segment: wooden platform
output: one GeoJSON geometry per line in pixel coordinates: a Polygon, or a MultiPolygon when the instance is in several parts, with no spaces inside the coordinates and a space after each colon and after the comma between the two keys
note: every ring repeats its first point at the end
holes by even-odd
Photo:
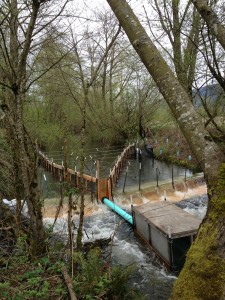
{"type": "Polygon", "coordinates": [[[186,255],[197,234],[199,227],[201,223],[201,219],[185,211],[169,201],[160,201],[158,202],[151,202],[138,206],[132,206],[132,212],[134,228],[135,233],[145,241],[149,247],[153,250],[168,269],[177,273],[181,270],[185,262],[186,255]]]}
{"type": "Polygon", "coordinates": [[[189,235],[196,234],[201,223],[201,219],[185,211],[174,204],[168,201],[161,201],[159,202],[153,202],[147,203],[141,206],[133,207],[133,212],[140,214],[145,218],[147,222],[154,226],[163,233],[170,236],[170,238],[176,238],[189,235]]]}

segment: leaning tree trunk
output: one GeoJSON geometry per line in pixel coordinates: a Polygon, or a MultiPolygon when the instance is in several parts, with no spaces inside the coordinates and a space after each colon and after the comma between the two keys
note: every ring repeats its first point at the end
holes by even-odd
{"type": "Polygon", "coordinates": [[[130,41],[156,83],[160,91],[166,100],[184,135],[192,151],[203,169],[208,188],[209,202],[207,213],[205,218],[200,227],[198,235],[188,254],[186,262],[182,271],[174,287],[171,299],[223,299],[225,284],[225,176],[225,157],[221,145],[217,145],[211,138],[209,133],[204,127],[199,116],[196,112],[187,94],[150,39],[137,18],[125,0],[107,0],[127,35],[130,41]]]}
{"type": "Polygon", "coordinates": [[[214,10],[208,4],[206,0],[191,0],[191,1],[198,11],[206,23],[208,28],[212,35],[216,37],[218,41],[225,51],[225,27],[221,22],[220,18],[219,18],[214,10]]]}

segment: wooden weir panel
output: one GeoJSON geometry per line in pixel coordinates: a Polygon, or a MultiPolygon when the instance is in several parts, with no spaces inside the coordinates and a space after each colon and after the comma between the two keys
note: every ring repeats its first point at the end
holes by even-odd
{"type": "Polygon", "coordinates": [[[109,180],[107,179],[98,179],[98,200],[100,200],[104,197],[109,198],[107,199],[111,199],[111,195],[109,185],[109,180]]]}

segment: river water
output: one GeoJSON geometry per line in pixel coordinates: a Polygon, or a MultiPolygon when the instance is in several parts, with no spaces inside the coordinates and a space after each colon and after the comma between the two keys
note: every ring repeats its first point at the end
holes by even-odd
{"type": "MultiPolygon", "coordinates": [[[[117,193],[126,192],[130,190],[137,190],[152,187],[166,183],[172,183],[172,181],[182,180],[190,177],[193,175],[192,171],[179,166],[159,161],[148,156],[145,150],[142,150],[142,154],[140,156],[137,152],[128,159],[121,173],[114,190],[117,193]]],[[[100,164],[100,178],[106,178],[110,175],[110,170],[121,153],[123,149],[119,147],[107,148],[87,148],[85,151],[85,166],[84,173],[92,176],[96,176],[96,161],[99,160],[100,164]]],[[[47,192],[55,188],[49,188],[49,184],[52,185],[53,181],[50,174],[43,173],[40,178],[41,186],[44,194],[46,187],[48,188],[47,192]]],[[[79,155],[72,151],[68,157],[68,167],[79,171],[79,155]]],[[[62,151],[48,152],[46,154],[50,159],[59,164],[63,164],[63,155],[62,151]]]]}
{"type": "MultiPolygon", "coordinates": [[[[84,231],[84,242],[99,239],[112,237],[115,231],[117,232],[113,240],[112,253],[112,264],[124,267],[131,264],[136,264],[136,269],[131,279],[130,285],[136,288],[146,297],[142,299],[157,300],[164,300],[168,299],[172,289],[173,284],[176,279],[175,275],[166,271],[162,264],[158,260],[154,253],[149,249],[135,236],[131,226],[117,215],[101,203],[96,203],[97,208],[95,213],[85,218],[84,231]]],[[[171,182],[171,176],[172,166],[162,162],[154,161],[146,155],[142,155],[141,159],[138,155],[129,160],[127,175],[125,167],[121,175],[116,187],[117,194],[125,188],[126,191],[130,189],[134,190],[139,188],[139,184],[141,184],[141,188],[151,186],[156,186],[156,168],[158,172],[159,185],[166,182],[171,182]],[[141,179],[140,176],[140,162],[141,164],[141,179]]],[[[207,200],[207,195],[197,196],[178,202],[177,205],[189,212],[203,218],[206,212],[207,200]]],[[[192,173],[182,168],[173,166],[173,170],[174,180],[183,179],[185,176],[190,177],[192,173]]],[[[67,223],[65,218],[59,218],[54,228],[55,232],[59,232],[63,235],[67,235],[67,223]]],[[[121,197],[113,199],[117,204],[128,212],[130,211],[130,205],[121,203],[121,197]]],[[[52,180],[49,175],[44,173],[45,179],[41,186],[52,180]]],[[[50,225],[53,221],[53,218],[45,218],[45,222],[50,225]]],[[[78,217],[74,217],[74,222],[76,228],[78,225],[78,217]]]]}
{"type": "MultiPolygon", "coordinates": [[[[84,235],[83,242],[89,241],[88,242],[98,239],[111,238],[116,230],[116,234],[113,240],[112,253],[112,264],[124,267],[132,264],[136,265],[135,273],[132,276],[130,282],[130,286],[137,288],[144,296],[143,299],[156,300],[163,300],[169,299],[173,284],[175,282],[176,278],[175,274],[168,272],[159,261],[155,255],[154,252],[149,249],[135,236],[131,226],[117,215],[101,203],[98,203],[98,209],[96,213],[85,218],[84,229],[84,235]]],[[[198,216],[202,219],[205,215],[207,203],[207,195],[201,195],[187,199],[176,204],[190,213],[198,216]]],[[[54,229],[54,230],[62,235],[67,236],[67,223],[66,218],[59,218],[54,229]]],[[[119,203],[120,199],[116,199],[117,203],[128,212],[130,211],[130,206],[119,203]]],[[[45,221],[48,225],[53,222],[53,218],[46,218],[45,221]]],[[[74,222],[76,228],[78,225],[78,217],[74,217],[74,222]]]]}
{"type": "Polygon", "coordinates": [[[141,157],[137,152],[128,162],[127,167],[128,168],[124,168],[120,175],[119,179],[116,186],[116,191],[119,192],[123,191],[128,191],[135,188],[138,189],[143,189],[166,183],[172,183],[172,181],[180,180],[191,177],[193,175],[192,171],[184,168],[151,158],[148,155],[145,151],[142,151],[141,157]]]}

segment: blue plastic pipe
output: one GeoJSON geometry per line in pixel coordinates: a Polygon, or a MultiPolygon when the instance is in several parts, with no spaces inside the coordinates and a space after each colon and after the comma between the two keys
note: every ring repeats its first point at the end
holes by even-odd
{"type": "Polygon", "coordinates": [[[133,217],[118,206],[113,202],[106,198],[102,198],[102,202],[107,206],[110,208],[123,218],[132,225],[133,225],[133,217]]]}

